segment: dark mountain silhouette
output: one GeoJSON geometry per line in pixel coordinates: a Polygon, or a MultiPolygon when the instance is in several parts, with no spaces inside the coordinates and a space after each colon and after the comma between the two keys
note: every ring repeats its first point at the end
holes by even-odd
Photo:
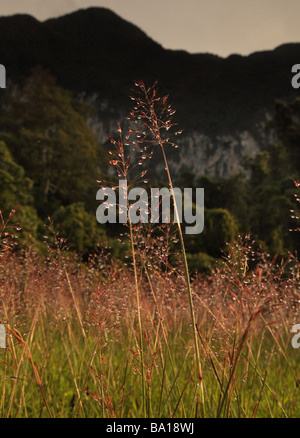
{"type": "MultiPolygon", "coordinates": [[[[266,113],[272,114],[276,99],[289,99],[299,94],[291,85],[291,67],[300,62],[300,43],[282,45],[274,50],[254,53],[249,56],[232,55],[227,58],[223,58],[210,54],[192,54],[182,51],[167,50],[147,36],[144,32],[106,8],[88,8],[57,18],[41,22],[28,15],[18,15],[0,18],[0,62],[7,67],[7,80],[19,82],[30,73],[32,67],[39,64],[48,69],[56,77],[59,84],[77,93],[84,92],[88,95],[96,93],[99,99],[108,101],[110,106],[125,111],[130,103],[128,96],[134,80],[141,79],[150,84],[155,80],[159,81],[161,92],[170,94],[172,102],[177,109],[177,120],[188,134],[195,131],[203,133],[211,139],[214,146],[219,137],[229,136],[229,143],[237,132],[248,131],[259,142],[256,126],[264,120],[266,113]]],[[[222,140],[221,147],[226,147],[227,142],[222,140]]],[[[196,140],[193,147],[198,148],[196,140]]]]}

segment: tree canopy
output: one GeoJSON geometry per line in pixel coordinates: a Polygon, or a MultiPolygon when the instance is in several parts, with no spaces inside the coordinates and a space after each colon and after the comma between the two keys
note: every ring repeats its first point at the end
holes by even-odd
{"type": "Polygon", "coordinates": [[[58,206],[76,202],[83,202],[87,207],[91,207],[93,195],[97,188],[96,180],[99,176],[99,169],[103,160],[100,147],[91,128],[87,126],[85,118],[87,107],[73,101],[71,93],[57,86],[53,77],[41,68],[37,67],[32,71],[32,75],[26,80],[22,88],[18,88],[6,98],[6,102],[1,108],[1,117],[0,128],[5,139],[16,160],[25,170],[26,174],[34,183],[35,198],[39,212],[49,214],[58,206]]]}

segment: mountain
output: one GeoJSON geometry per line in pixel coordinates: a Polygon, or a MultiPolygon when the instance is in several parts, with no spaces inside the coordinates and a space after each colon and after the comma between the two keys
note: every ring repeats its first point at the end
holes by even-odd
{"type": "MultiPolygon", "coordinates": [[[[266,120],[272,115],[276,99],[290,100],[299,94],[291,85],[291,67],[300,62],[300,43],[284,44],[274,50],[254,53],[248,56],[233,55],[223,58],[210,54],[190,54],[184,51],[167,50],[151,39],[141,30],[106,8],[88,8],[57,18],[41,22],[28,15],[16,15],[8,17],[0,17],[0,63],[6,66],[8,82],[19,83],[29,74],[32,67],[39,64],[48,69],[57,79],[58,84],[73,91],[77,96],[93,103],[97,110],[97,117],[90,121],[101,143],[105,141],[104,131],[111,131],[115,121],[126,114],[131,103],[128,96],[134,80],[143,79],[148,85],[158,79],[161,93],[170,95],[170,101],[177,110],[176,120],[185,131],[180,140],[181,148],[174,151],[171,157],[173,171],[180,172],[187,169],[200,173],[216,176],[227,176],[241,170],[240,160],[242,156],[255,154],[271,140],[265,133],[263,127],[266,120]]],[[[157,161],[157,171],[161,170],[157,161]]]]}

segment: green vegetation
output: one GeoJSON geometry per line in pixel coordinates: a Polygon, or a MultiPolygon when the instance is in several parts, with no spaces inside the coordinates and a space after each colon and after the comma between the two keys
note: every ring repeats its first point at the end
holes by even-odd
{"type": "Polygon", "coordinates": [[[21,240],[27,237],[29,222],[32,221],[30,230],[33,239],[41,240],[43,233],[40,226],[51,216],[62,222],[73,249],[84,250],[97,243],[97,239],[103,241],[105,231],[99,229],[93,220],[96,207],[95,196],[97,185],[96,181],[101,175],[101,170],[106,168],[103,150],[98,144],[92,131],[87,125],[85,119],[93,110],[86,105],[73,101],[70,93],[57,86],[52,76],[38,66],[26,81],[22,88],[17,89],[13,94],[6,95],[2,104],[0,120],[1,139],[0,150],[1,159],[0,166],[0,180],[1,186],[0,199],[2,212],[7,215],[11,209],[18,208],[18,214],[13,218],[19,221],[26,234],[21,236],[21,240]],[[68,213],[74,213],[73,218],[65,219],[68,213]]]}

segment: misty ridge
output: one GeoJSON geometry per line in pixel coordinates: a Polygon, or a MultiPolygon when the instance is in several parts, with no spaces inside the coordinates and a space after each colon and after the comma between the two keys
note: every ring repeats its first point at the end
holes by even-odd
{"type": "Polygon", "coordinates": [[[97,117],[91,122],[101,144],[105,139],[104,133],[112,120],[121,118],[129,108],[128,91],[135,80],[143,79],[146,85],[158,80],[162,94],[169,94],[177,110],[177,121],[185,131],[179,158],[174,159],[171,165],[176,172],[187,170],[218,177],[228,176],[241,171],[240,161],[241,157],[255,154],[264,148],[271,139],[265,135],[263,124],[274,112],[275,101],[279,99],[288,100],[298,95],[291,85],[291,67],[299,62],[300,45],[295,43],[281,46],[272,51],[258,52],[247,56],[233,55],[223,58],[210,54],[192,54],[182,51],[166,50],[135,26],[127,22],[108,9],[100,8],[88,8],[57,18],[40,22],[28,15],[18,15],[0,18],[0,60],[7,68],[9,80],[18,83],[28,76],[32,67],[40,65],[49,70],[61,86],[92,102],[97,110],[97,117]],[[196,160],[187,159],[190,153],[196,153],[196,160]]]}

